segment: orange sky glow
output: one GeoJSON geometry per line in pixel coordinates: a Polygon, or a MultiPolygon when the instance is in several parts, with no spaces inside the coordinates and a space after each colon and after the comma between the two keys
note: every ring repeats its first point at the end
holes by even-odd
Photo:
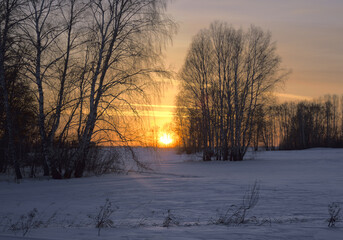
{"type": "MultiPolygon", "coordinates": [[[[252,24],[272,33],[272,38],[277,44],[277,50],[282,59],[282,66],[292,72],[285,83],[275,91],[279,101],[308,100],[328,94],[343,94],[343,0],[290,0],[286,1],[276,0],[243,0],[239,1],[231,0],[173,0],[168,4],[167,13],[178,23],[178,32],[173,38],[173,43],[167,47],[165,54],[165,62],[169,69],[177,73],[180,69],[183,63],[193,36],[201,29],[209,27],[210,23],[216,20],[227,22],[235,27],[246,29],[252,24]]],[[[178,91],[177,78],[167,83],[161,99],[153,103],[151,107],[153,111],[145,114],[149,117],[152,126],[156,125],[161,129],[173,121],[173,112],[175,108],[175,97],[178,91]]]]}

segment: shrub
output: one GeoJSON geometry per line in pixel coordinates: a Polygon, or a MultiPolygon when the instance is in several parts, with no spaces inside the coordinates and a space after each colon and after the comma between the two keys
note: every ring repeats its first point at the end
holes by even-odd
{"type": "Polygon", "coordinates": [[[100,236],[100,232],[102,228],[114,227],[113,226],[113,222],[110,217],[115,211],[115,209],[113,209],[112,204],[107,198],[104,205],[99,207],[98,212],[96,215],[92,215],[88,216],[93,219],[95,223],[95,226],[98,230],[98,236],[100,236]]]}
{"type": "Polygon", "coordinates": [[[330,216],[330,218],[328,220],[328,227],[334,227],[336,222],[338,222],[340,219],[340,213],[341,209],[340,204],[336,202],[332,202],[332,203],[328,205],[328,212],[330,216]]]}
{"type": "Polygon", "coordinates": [[[37,219],[38,215],[38,211],[35,207],[34,209],[30,211],[26,214],[21,215],[19,219],[15,223],[11,224],[10,229],[10,230],[15,231],[22,231],[22,235],[25,236],[30,230],[34,228],[37,228],[43,223],[37,219]]]}
{"type": "Polygon", "coordinates": [[[179,225],[179,223],[176,219],[174,215],[172,214],[170,209],[168,209],[167,214],[167,215],[164,220],[163,223],[163,227],[168,227],[172,225],[179,225]]]}
{"type": "Polygon", "coordinates": [[[231,205],[225,213],[226,214],[219,214],[219,215],[218,219],[213,223],[217,224],[232,225],[232,224],[237,225],[245,223],[248,212],[256,206],[259,200],[259,192],[260,188],[258,183],[256,181],[246,192],[243,197],[242,202],[240,205],[231,205]]]}

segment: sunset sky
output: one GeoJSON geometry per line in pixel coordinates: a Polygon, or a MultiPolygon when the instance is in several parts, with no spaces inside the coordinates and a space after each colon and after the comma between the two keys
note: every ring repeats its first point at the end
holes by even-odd
{"type": "MultiPolygon", "coordinates": [[[[173,38],[173,44],[168,47],[165,55],[166,63],[175,73],[179,70],[183,63],[193,36],[201,29],[208,28],[211,22],[217,20],[226,22],[237,28],[247,29],[252,24],[272,33],[272,38],[277,44],[277,50],[282,59],[283,67],[292,71],[284,86],[276,90],[283,100],[309,99],[327,94],[343,94],[343,0],[337,0],[241,0],[237,1],[231,0],[172,0],[169,4],[167,12],[178,24],[178,33],[173,38]]],[[[160,102],[158,102],[161,106],[155,109],[156,120],[160,126],[170,121],[172,114],[175,97],[177,90],[177,79],[173,85],[168,85],[160,102]]]]}

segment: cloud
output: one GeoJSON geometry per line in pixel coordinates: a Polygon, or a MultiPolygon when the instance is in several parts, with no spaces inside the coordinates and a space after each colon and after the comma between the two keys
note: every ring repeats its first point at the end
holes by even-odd
{"type": "Polygon", "coordinates": [[[162,108],[169,109],[173,109],[177,108],[176,106],[172,105],[163,105],[147,104],[131,104],[138,107],[154,108],[162,108]]]}
{"type": "Polygon", "coordinates": [[[309,101],[313,100],[313,98],[308,96],[295,95],[295,94],[280,93],[276,92],[275,94],[274,92],[275,96],[279,97],[282,101],[301,101],[305,100],[309,101]]]}

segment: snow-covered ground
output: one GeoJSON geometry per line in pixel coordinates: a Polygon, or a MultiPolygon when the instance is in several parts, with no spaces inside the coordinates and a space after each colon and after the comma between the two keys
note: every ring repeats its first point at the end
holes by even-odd
{"type": "Polygon", "coordinates": [[[132,171],[126,174],[65,180],[33,180],[27,179],[20,182],[0,180],[0,240],[7,239],[11,240],[24,239],[40,240],[45,239],[201,239],[283,239],[291,240],[316,239],[343,239],[343,222],[338,222],[334,228],[328,228],[328,203],[337,202],[343,207],[343,149],[314,149],[299,151],[285,151],[249,153],[243,162],[200,162],[197,156],[177,155],[172,149],[161,149],[157,154],[140,149],[141,159],[149,163],[155,172],[136,173],[132,171]],[[260,186],[260,196],[258,204],[248,212],[246,223],[238,225],[220,225],[215,222],[233,205],[240,205],[246,191],[256,180],[260,186]],[[105,203],[107,198],[112,204],[113,213],[110,218],[113,222],[113,228],[101,229],[100,237],[95,226],[94,217],[105,203]],[[24,238],[25,224],[29,223],[29,211],[37,210],[31,224],[24,238]],[[170,216],[169,227],[162,227],[168,218],[170,216]]]}

